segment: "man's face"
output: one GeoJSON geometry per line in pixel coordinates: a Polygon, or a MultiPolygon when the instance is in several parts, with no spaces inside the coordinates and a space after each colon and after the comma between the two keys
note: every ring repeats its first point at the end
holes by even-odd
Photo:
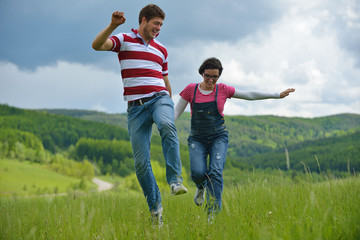
{"type": "Polygon", "coordinates": [[[145,39],[143,40],[150,40],[156,37],[159,33],[164,20],[158,17],[155,17],[148,22],[147,23],[145,19],[144,35],[145,39]]]}

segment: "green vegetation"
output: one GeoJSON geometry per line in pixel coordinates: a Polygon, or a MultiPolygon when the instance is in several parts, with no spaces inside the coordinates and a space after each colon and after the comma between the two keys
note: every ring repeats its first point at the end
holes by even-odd
{"type": "MultiPolygon", "coordinates": [[[[325,138],[318,140],[311,140],[302,142],[288,147],[290,167],[291,169],[300,171],[304,169],[304,166],[308,170],[319,172],[323,171],[328,172],[352,172],[360,170],[360,131],[348,135],[325,138]]],[[[286,162],[286,158],[284,149],[279,150],[264,154],[260,154],[249,157],[243,158],[242,161],[256,168],[279,168],[285,170],[287,169],[286,162]]]]}
{"type": "Polygon", "coordinates": [[[360,239],[360,177],[355,177],[339,180],[327,180],[319,182],[306,175],[296,183],[290,178],[280,172],[265,173],[251,172],[247,173],[239,171],[245,178],[249,177],[244,183],[233,185],[228,183],[224,189],[223,204],[223,211],[217,216],[212,224],[207,223],[207,217],[202,207],[197,207],[193,202],[194,188],[190,188],[190,194],[178,196],[171,196],[168,191],[163,191],[162,195],[164,211],[164,226],[160,229],[151,225],[146,204],[141,194],[124,194],[124,192],[110,192],[106,194],[75,195],[26,199],[21,198],[9,199],[0,199],[0,238],[5,239],[260,239],[264,240],[271,239],[360,239]]]}
{"type": "MultiPolygon", "coordinates": [[[[128,176],[134,172],[134,166],[131,147],[127,130],[117,126],[110,124],[78,119],[73,117],[51,114],[44,111],[29,110],[25,110],[4,105],[0,105],[0,156],[43,163],[48,161],[55,154],[59,159],[59,154],[68,159],[81,162],[88,161],[92,163],[96,174],[116,174],[122,176],[128,176]]],[[[151,153],[151,158],[164,167],[165,161],[163,156],[160,137],[155,135],[152,140],[151,153]]],[[[186,146],[181,146],[180,151],[185,169],[189,169],[189,158],[186,146]]],[[[81,112],[74,116],[82,116],[81,112]]],[[[88,114],[93,112],[84,111],[88,114]]]]}
{"type": "MultiPolygon", "coordinates": [[[[7,159],[33,162],[42,164],[48,169],[60,174],[90,181],[95,175],[120,176],[125,178],[114,185],[135,191],[139,189],[134,170],[131,146],[127,132],[123,127],[126,123],[126,116],[122,114],[108,114],[91,111],[71,110],[25,110],[4,105],[0,105],[0,157],[7,159]]],[[[290,168],[288,172],[295,176],[309,172],[313,174],[316,172],[328,177],[345,177],[360,171],[360,143],[359,139],[360,125],[360,116],[352,113],[332,116],[312,119],[268,116],[256,116],[252,117],[238,116],[227,116],[226,121],[230,136],[229,148],[225,170],[278,169],[287,170],[286,159],[284,149],[288,148],[290,168]]],[[[190,175],[188,149],[186,139],[189,133],[190,121],[190,114],[185,112],[176,123],[181,143],[180,150],[185,181],[189,180],[190,175]]],[[[158,169],[159,185],[167,186],[166,181],[162,178],[165,166],[165,162],[162,151],[161,141],[155,126],[151,146],[151,159],[154,169],[158,169]]]]}
{"type": "Polygon", "coordinates": [[[324,138],[335,136],[343,136],[360,130],[360,115],[352,114],[341,114],[332,116],[315,118],[311,119],[305,118],[290,118],[271,116],[254,116],[250,117],[242,116],[227,116],[225,121],[230,133],[229,146],[229,157],[246,157],[261,153],[269,152],[277,149],[281,149],[304,141],[313,140],[318,140],[324,138]]]}
{"type": "MultiPolygon", "coordinates": [[[[290,168],[301,172],[309,170],[342,176],[341,172],[360,171],[360,143],[359,139],[360,125],[360,115],[352,114],[341,114],[332,116],[315,118],[290,118],[271,116],[226,116],[226,124],[229,131],[229,145],[226,168],[252,169],[253,167],[262,169],[273,168],[287,169],[286,163],[285,148],[288,149],[290,160],[290,168]]],[[[46,110],[53,113],[110,124],[121,127],[126,127],[126,116],[122,114],[109,114],[93,111],[71,110],[46,110]]],[[[176,122],[180,141],[183,145],[181,146],[183,163],[188,172],[187,139],[190,129],[190,113],[184,113],[176,122]]],[[[162,159],[160,146],[156,142],[153,146],[152,157],[159,153],[155,159],[162,159]]],[[[154,131],[156,139],[157,131],[154,127],[154,131]]]]}
{"type": "Polygon", "coordinates": [[[190,116],[187,112],[176,122],[181,143],[180,147],[185,183],[189,190],[189,194],[174,197],[170,195],[165,175],[165,164],[160,139],[154,126],[151,149],[152,168],[161,191],[165,225],[161,230],[151,225],[149,213],[134,172],[131,148],[126,129],[126,116],[122,114],[108,114],[89,111],[67,110],[25,110],[0,104],[0,197],[0,239],[293,239],[360,239],[360,233],[360,115],[347,114],[311,119],[268,116],[228,116],[226,121],[230,136],[230,145],[224,175],[223,211],[209,225],[203,208],[194,206],[193,199],[195,188],[189,177],[189,160],[186,139],[189,133],[190,116]],[[96,193],[92,191],[95,187],[90,181],[95,175],[114,184],[114,188],[106,193],[96,193]],[[286,166],[285,147],[289,154],[290,170],[286,166]]]}
{"type": "Polygon", "coordinates": [[[76,145],[76,154],[78,158],[83,159],[89,158],[90,159],[94,159],[94,161],[101,170],[101,174],[111,173],[115,173],[121,176],[125,176],[131,174],[133,171],[133,165],[134,165],[130,141],[120,140],[98,140],[86,138],[80,138],[76,145]]]}
{"type": "Polygon", "coordinates": [[[61,175],[63,174],[56,173],[50,170],[45,166],[38,163],[34,163],[26,161],[22,162],[15,160],[0,159],[0,196],[5,197],[27,196],[49,194],[56,194],[66,192],[72,192],[76,190],[85,190],[94,188],[94,185],[87,180],[61,175]]]}
{"type": "Polygon", "coordinates": [[[128,140],[129,138],[126,130],[121,128],[106,124],[86,121],[64,116],[50,114],[43,111],[25,110],[4,105],[0,105],[0,125],[2,129],[16,129],[23,132],[27,132],[31,133],[37,137],[42,141],[44,148],[53,152],[54,152],[60,149],[65,149],[72,145],[75,145],[80,138],[109,139],[107,140],[118,139],[128,140]]]}
{"type": "MultiPolygon", "coordinates": [[[[225,122],[230,135],[228,156],[232,158],[246,157],[261,153],[269,152],[278,149],[283,149],[288,146],[305,141],[314,140],[336,136],[341,136],[360,131],[360,115],[354,114],[341,114],[332,116],[313,118],[286,117],[268,116],[225,116],[225,122]]],[[[93,111],[57,109],[59,110],[45,110],[51,113],[75,117],[82,119],[111,124],[121,127],[126,128],[126,115],[122,114],[109,114],[93,111]]],[[[187,140],[190,130],[190,114],[185,112],[176,122],[179,138],[182,144],[187,145],[187,140]]],[[[155,134],[158,131],[154,129],[155,134]]]]}

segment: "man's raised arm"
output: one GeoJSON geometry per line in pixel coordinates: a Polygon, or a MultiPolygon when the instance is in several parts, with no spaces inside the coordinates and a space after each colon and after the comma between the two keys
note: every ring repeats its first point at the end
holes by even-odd
{"type": "Polygon", "coordinates": [[[113,46],[112,42],[109,38],[111,34],[119,25],[123,24],[126,20],[124,16],[124,12],[115,11],[112,15],[111,23],[96,36],[92,44],[92,48],[97,51],[106,51],[110,50],[113,46]]]}

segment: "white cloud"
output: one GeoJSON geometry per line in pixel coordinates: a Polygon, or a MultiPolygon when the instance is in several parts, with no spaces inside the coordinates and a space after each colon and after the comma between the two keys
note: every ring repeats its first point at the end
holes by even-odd
{"type": "MultiPolygon", "coordinates": [[[[355,59],[347,52],[339,47],[336,30],[332,24],[335,17],[327,10],[314,3],[304,5],[301,1],[300,5],[295,5],[279,22],[273,23],[269,31],[265,32],[260,32],[234,42],[195,42],[186,44],[197,50],[190,54],[186,49],[185,53],[177,51],[175,58],[191,59],[194,65],[194,59],[202,59],[195,64],[199,66],[206,57],[216,56],[222,61],[224,69],[223,75],[220,80],[239,89],[260,91],[279,92],[289,87],[295,87],[297,91],[281,101],[281,105],[276,101],[269,100],[254,102],[246,102],[234,99],[227,102],[224,113],[233,115],[240,114],[250,115],[255,114],[268,114],[292,116],[303,116],[312,117],[347,112],[360,113],[359,103],[360,89],[360,70],[355,67],[355,59]]],[[[184,50],[186,46],[179,46],[179,49],[184,50]]],[[[198,75],[194,74],[197,80],[201,81],[198,75]]]]}
{"type": "Polygon", "coordinates": [[[111,112],[125,112],[125,103],[122,98],[122,94],[123,90],[120,76],[112,72],[102,70],[90,65],[84,65],[77,63],[59,62],[53,66],[40,67],[33,71],[25,71],[10,63],[0,63],[0,70],[1,74],[0,83],[0,102],[15,106],[27,108],[67,108],[90,109],[111,112]]]}
{"type": "MultiPolygon", "coordinates": [[[[293,0],[279,2],[281,10],[278,15],[273,5],[268,7],[274,11],[268,14],[277,16],[265,24],[263,18],[260,25],[249,13],[235,26],[232,20],[227,24],[223,25],[219,32],[233,33],[232,39],[220,41],[214,26],[203,26],[204,40],[198,32],[200,25],[205,20],[193,19],[186,21],[194,21],[194,26],[189,24],[184,28],[173,22],[178,15],[171,13],[174,5],[159,1],[164,4],[170,13],[160,40],[167,46],[169,54],[169,78],[171,82],[174,102],[178,100],[178,95],[187,84],[202,81],[197,71],[203,60],[209,57],[218,57],[223,63],[224,71],[220,81],[242,90],[278,92],[290,87],[296,88],[296,92],[281,100],[247,101],[232,99],[226,103],[224,114],[260,115],[265,114],[312,117],[348,112],[360,113],[360,70],[356,66],[360,52],[356,52],[360,26],[360,3],[355,0],[343,0],[339,2],[327,0],[308,1],[293,0]],[[171,45],[165,43],[174,35],[177,40],[171,45]],[[243,31],[249,24],[257,29],[243,31]],[[171,25],[173,29],[165,29],[171,25]]],[[[73,108],[90,109],[117,113],[126,111],[126,105],[122,97],[123,88],[116,56],[110,52],[95,56],[93,54],[85,55],[99,59],[97,66],[107,66],[101,69],[93,65],[60,61],[55,65],[39,67],[34,71],[27,71],[7,62],[0,62],[0,103],[7,103],[11,105],[28,108],[73,108]]],[[[218,18],[230,20],[224,14],[229,6],[223,3],[218,18]]],[[[248,9],[254,6],[247,1],[248,9]]],[[[233,6],[242,7],[237,1],[233,6]]],[[[95,29],[104,27],[102,22],[95,29]]],[[[258,17],[262,16],[260,11],[256,10],[258,17]]],[[[120,31],[127,31],[129,26],[126,27],[120,31]]],[[[236,13],[236,9],[231,9],[231,13],[236,13]]],[[[97,31],[93,28],[90,32],[97,31]]]]}

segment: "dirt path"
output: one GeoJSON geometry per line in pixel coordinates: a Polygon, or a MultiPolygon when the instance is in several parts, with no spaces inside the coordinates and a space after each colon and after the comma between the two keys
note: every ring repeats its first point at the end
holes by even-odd
{"type": "MultiPolygon", "coordinates": [[[[113,188],[113,184],[110,183],[97,178],[93,178],[92,181],[94,183],[98,186],[98,189],[97,189],[99,192],[109,190],[112,188],[113,188]]],[[[27,198],[42,197],[46,197],[61,196],[65,196],[69,194],[70,193],[64,192],[60,192],[62,193],[50,194],[33,195],[27,196],[18,196],[21,198],[27,198]]],[[[78,194],[82,194],[80,193],[75,193],[78,194]]]]}
{"type": "Polygon", "coordinates": [[[113,186],[114,185],[110,183],[97,178],[93,178],[92,182],[98,185],[98,191],[103,191],[110,190],[113,186]]]}

